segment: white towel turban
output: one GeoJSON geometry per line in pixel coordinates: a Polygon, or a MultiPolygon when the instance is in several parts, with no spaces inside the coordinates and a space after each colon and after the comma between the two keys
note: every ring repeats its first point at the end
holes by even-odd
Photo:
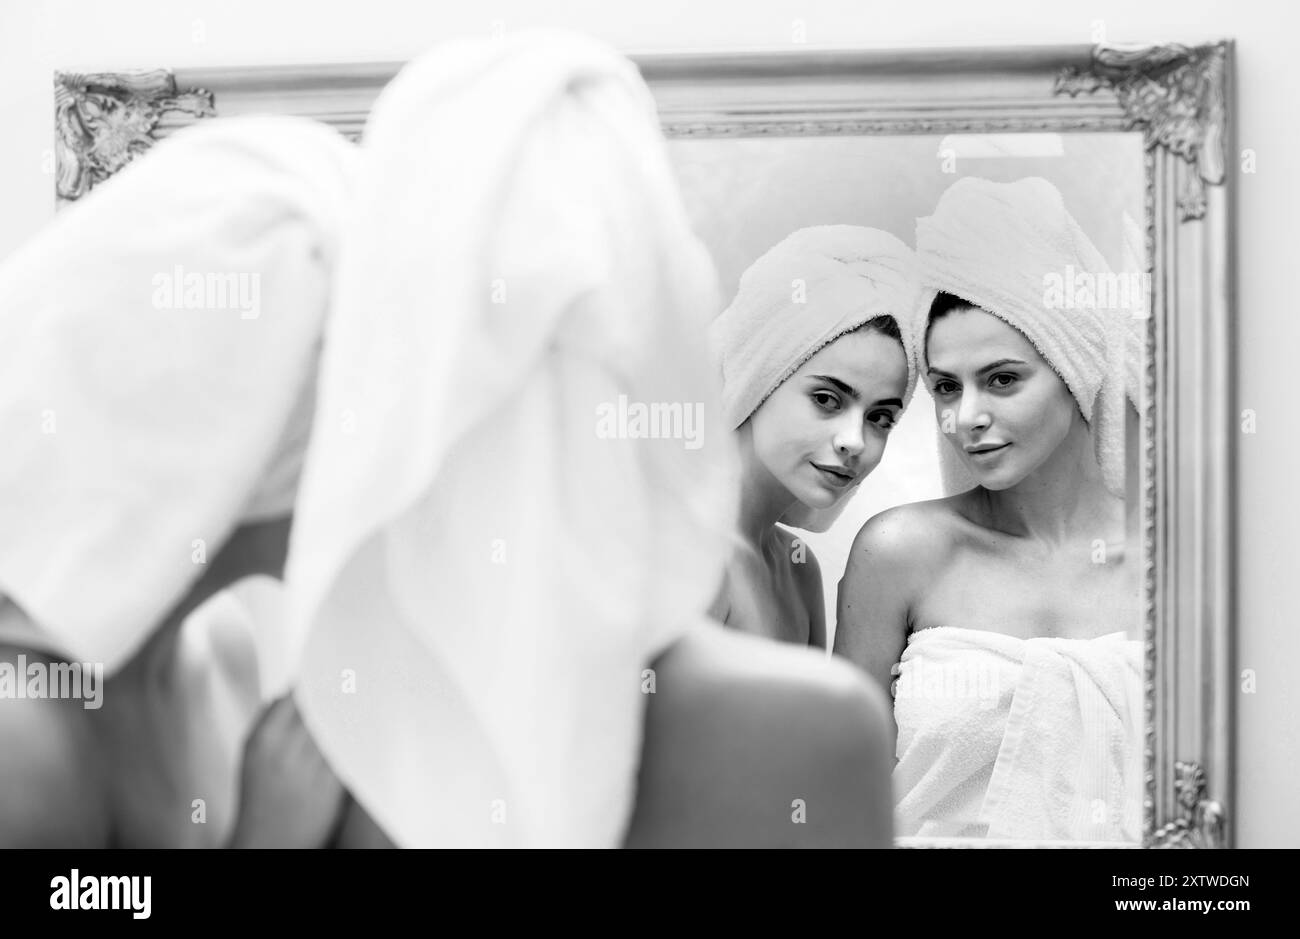
{"type": "MultiPolygon", "coordinates": [[[[938,292],[950,293],[1000,318],[1023,334],[1068,387],[1093,435],[1096,455],[1107,487],[1114,493],[1124,493],[1124,397],[1136,393],[1137,369],[1131,360],[1139,350],[1133,340],[1141,301],[1116,304],[1108,289],[1092,291],[1091,299],[1083,291],[1083,274],[1103,286],[1114,273],[1066,208],[1059,190],[1042,178],[1027,178],[1004,184],[968,176],[946,189],[932,215],[917,220],[917,262],[921,287],[917,308],[917,334],[924,337],[930,307],[938,292]],[[1051,293],[1058,277],[1064,293],[1051,293]]],[[[946,490],[952,493],[972,488],[976,482],[946,442],[939,444],[946,490]]]]}
{"type": "MultiPolygon", "coordinates": [[[[725,415],[729,428],[739,428],[784,381],[827,345],[878,316],[892,316],[900,329],[908,372],[903,407],[909,402],[918,377],[914,316],[916,287],[913,254],[898,238],[882,230],[850,225],[808,227],[792,233],[757,259],[742,275],[735,300],[711,325],[711,344],[721,365],[725,415]]],[[[843,510],[857,487],[853,487],[830,508],[815,510],[797,503],[781,521],[812,531],[825,531],[843,510]]]]}
{"type": "Polygon", "coordinates": [[[131,655],[184,595],[239,522],[289,514],[309,430],[314,376],[339,216],[350,186],[351,144],[322,124],[291,118],[239,118],[200,123],[173,136],[57,218],[0,267],[0,594],[12,598],[64,653],[114,670],[131,655]]]}
{"type": "Polygon", "coordinates": [[[709,257],[692,233],[669,169],[652,99],[632,64],[599,44],[563,34],[540,33],[487,42],[449,42],[407,66],[377,100],[364,135],[362,183],[325,348],[316,423],[294,527],[287,579],[291,630],[302,658],[297,700],[326,757],[362,805],[402,846],[616,846],[629,818],[640,751],[647,662],[700,619],[719,584],[736,502],[733,446],[715,411],[715,378],[700,341],[718,296],[709,257]],[[702,438],[601,436],[599,414],[620,402],[678,404],[706,420],[702,438]]]}

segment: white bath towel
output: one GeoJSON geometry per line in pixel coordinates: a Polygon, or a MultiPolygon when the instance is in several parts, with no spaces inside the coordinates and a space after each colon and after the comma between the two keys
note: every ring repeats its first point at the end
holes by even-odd
{"type": "MultiPolygon", "coordinates": [[[[912,252],[895,236],[880,230],[848,224],[800,228],[763,254],[741,276],[737,296],[710,327],[710,343],[721,369],[727,426],[738,429],[782,383],[825,346],[877,316],[892,316],[900,329],[908,370],[904,406],[909,402],[917,377],[914,319],[916,283],[912,252]]],[[[781,521],[810,531],[825,531],[846,506],[857,486],[845,493],[833,507],[817,510],[798,504],[781,521]]]]}
{"type": "Polygon", "coordinates": [[[0,594],[10,597],[64,654],[114,670],[132,654],[196,580],[239,522],[289,514],[309,430],[314,378],[338,218],[349,187],[351,144],[322,124],[289,118],[245,118],[200,123],[158,144],[151,153],[69,208],[0,267],[0,559],[0,594]]]}
{"type": "Polygon", "coordinates": [[[1021,639],[983,630],[937,627],[913,632],[903,656],[895,700],[898,763],[894,774],[898,835],[1133,842],[1140,838],[1142,743],[1142,644],[1117,633],[1090,640],[1050,638],[1021,639]]]}
{"type": "Polygon", "coordinates": [[[220,592],[170,634],[157,632],[163,620],[210,565],[239,523],[289,515],[310,430],[317,360],[342,207],[350,188],[353,146],[324,125],[293,118],[232,118],[200,123],[179,132],[67,210],[0,267],[0,619],[0,640],[113,671],[93,726],[114,751],[114,839],[128,847],[212,847],[224,843],[233,821],[241,746],[258,703],[255,636],[220,592]]]}
{"type": "Polygon", "coordinates": [[[297,698],[309,728],[350,791],[397,843],[404,846],[618,845],[631,810],[650,660],[698,620],[718,587],[735,510],[735,456],[717,416],[715,378],[699,339],[718,300],[712,267],[676,193],[650,95],[632,64],[596,42],[558,33],[536,33],[490,42],[449,42],[406,66],[375,103],[363,140],[363,186],[345,249],[337,307],[327,338],[316,423],[295,524],[288,576],[290,619],[302,653],[297,698]],[[676,404],[705,422],[693,440],[679,434],[620,436],[600,417],[619,402],[676,404]]]}
{"type": "MultiPolygon", "coordinates": [[[[923,337],[930,307],[938,291],[953,294],[1006,321],[1024,335],[1067,385],[1092,433],[1096,456],[1109,490],[1124,494],[1124,398],[1134,372],[1124,361],[1136,351],[1129,338],[1135,321],[1132,297],[1117,290],[1113,271],[1068,211],[1058,190],[1043,178],[1027,178],[1006,184],[967,176],[946,189],[932,215],[917,220],[916,248],[920,285],[915,331],[923,337]]],[[[939,444],[945,487],[950,492],[962,492],[976,485],[973,477],[946,442],[939,444]]]]}

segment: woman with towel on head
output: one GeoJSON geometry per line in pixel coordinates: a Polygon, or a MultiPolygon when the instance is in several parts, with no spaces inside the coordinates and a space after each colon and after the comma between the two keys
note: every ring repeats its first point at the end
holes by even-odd
{"type": "Polygon", "coordinates": [[[808,546],[778,523],[813,531],[826,531],[882,456],[891,430],[909,400],[916,383],[911,322],[915,290],[912,254],[896,237],[877,229],[835,224],[797,230],[758,259],[742,276],[737,296],[711,327],[711,338],[722,368],[724,414],[739,443],[742,463],[739,535],[713,614],[734,629],[824,649],[827,641],[821,573],[808,546]]]}
{"type": "Polygon", "coordinates": [[[340,811],[343,795],[287,699],[268,708],[252,733],[242,771],[241,747],[260,707],[257,657],[250,637],[188,616],[222,588],[250,575],[280,576],[312,409],[316,369],[342,210],[351,186],[353,146],[324,125],[296,118],[243,118],[200,123],[173,136],[70,208],[0,267],[0,547],[0,666],[18,681],[80,669],[82,698],[18,697],[0,680],[0,842],[7,846],[196,846],[319,843],[340,811]]]}
{"type": "Polygon", "coordinates": [[[722,573],[735,514],[734,444],[716,420],[716,374],[699,342],[717,298],[712,265],[690,226],[669,168],[653,100],[632,63],[592,40],[550,32],[443,45],[405,67],[375,102],[362,142],[360,182],[323,359],[316,424],[298,505],[287,579],[302,715],[331,765],[377,826],[348,818],[343,843],[419,846],[887,845],[890,837],[887,717],[883,696],[843,663],[729,632],[704,616],[722,573]],[[602,406],[620,399],[699,406],[707,422],[701,445],[673,438],[612,438],[597,432],[602,406]]]}
{"type": "Polygon", "coordinates": [[[856,539],[840,592],[835,651],[864,667],[881,685],[895,683],[897,821],[900,835],[1126,841],[1137,839],[1141,740],[1140,552],[1135,513],[1125,513],[1123,426],[1126,391],[1137,378],[1130,333],[1134,311],[1052,294],[1046,286],[1072,269],[1098,277],[1110,271],[1051,184],[1035,177],[1003,184],[968,177],[948,188],[932,215],[917,222],[923,341],[921,364],[933,397],[943,443],[946,498],[893,508],[869,520],[856,539]]]}

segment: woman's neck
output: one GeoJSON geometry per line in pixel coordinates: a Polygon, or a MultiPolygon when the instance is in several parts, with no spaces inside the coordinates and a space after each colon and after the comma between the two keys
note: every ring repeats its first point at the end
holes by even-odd
{"type": "MultiPolygon", "coordinates": [[[[1045,463],[1016,485],[1004,490],[979,490],[992,526],[1002,531],[1052,544],[1059,544],[1083,534],[1110,542],[1115,535],[1112,516],[1117,501],[1107,488],[1095,456],[1091,434],[1079,416],[1067,436],[1045,463]]],[[[1120,517],[1119,521],[1121,534],[1124,522],[1120,517]]]]}

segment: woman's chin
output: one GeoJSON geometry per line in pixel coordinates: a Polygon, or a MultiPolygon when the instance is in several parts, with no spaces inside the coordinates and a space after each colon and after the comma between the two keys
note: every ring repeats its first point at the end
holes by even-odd
{"type": "Polygon", "coordinates": [[[809,509],[820,510],[829,508],[837,503],[846,490],[837,492],[819,486],[817,487],[805,487],[798,491],[793,493],[800,504],[809,509]]]}
{"type": "Polygon", "coordinates": [[[972,469],[972,475],[979,486],[988,491],[1002,491],[1010,489],[1023,480],[1023,474],[1009,472],[1005,470],[994,472],[977,472],[972,469]]]}

